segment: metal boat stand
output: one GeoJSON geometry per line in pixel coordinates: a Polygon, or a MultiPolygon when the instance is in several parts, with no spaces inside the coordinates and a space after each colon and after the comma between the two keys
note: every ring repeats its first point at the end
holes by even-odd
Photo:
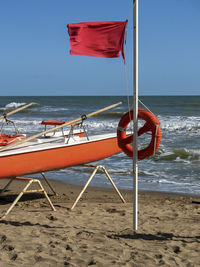
{"type": "Polygon", "coordinates": [[[80,166],[95,168],[94,169],[94,170],[86,183],[82,190],[78,196],[76,200],[71,208],[71,210],[73,210],[77,204],[83,194],[91,181],[99,169],[101,169],[105,174],[112,185],[115,191],[116,191],[120,198],[123,203],[127,203],[126,202],[116,186],[104,166],[100,165],[94,165],[84,164],[80,166]]]}
{"type": "MultiPolygon", "coordinates": [[[[10,178],[9,182],[8,182],[2,190],[0,190],[0,195],[4,194],[3,193],[9,186],[13,181],[17,179],[19,180],[20,177],[13,177],[15,178],[10,178]]],[[[55,196],[56,196],[60,195],[56,192],[55,191],[51,185],[43,172],[41,174],[47,184],[55,196]]],[[[22,179],[24,180],[27,178],[25,177],[22,179]]],[[[36,179],[34,178],[28,178],[31,179],[36,179]]]]}
{"type": "MultiPolygon", "coordinates": [[[[48,202],[50,206],[53,211],[57,211],[56,210],[50,199],[47,194],[44,188],[39,180],[34,178],[22,177],[17,177],[10,179],[10,180],[5,187],[1,190],[0,195],[4,192],[13,181],[16,180],[28,181],[27,185],[24,188],[18,195],[11,205],[2,217],[0,217],[0,219],[4,219],[14,207],[23,195],[23,194],[28,193],[43,193],[48,202]],[[31,186],[32,183],[37,183],[39,187],[39,189],[30,190],[26,190],[31,186]]],[[[49,183],[48,184],[54,193],[56,192],[52,189],[52,188],[49,183]]],[[[45,175],[43,173],[44,176],[42,176],[46,178],[45,175]]]]}

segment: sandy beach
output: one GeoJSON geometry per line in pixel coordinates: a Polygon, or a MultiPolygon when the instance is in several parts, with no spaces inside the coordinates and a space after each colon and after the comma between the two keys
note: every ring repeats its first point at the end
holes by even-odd
{"type": "MultiPolygon", "coordinates": [[[[121,192],[127,203],[122,203],[119,197],[113,189],[89,188],[84,194],[73,211],[70,209],[80,191],[81,187],[71,185],[55,181],[50,181],[59,196],[54,196],[44,181],[42,181],[57,211],[52,211],[47,201],[41,193],[26,194],[6,217],[0,221],[1,230],[0,237],[0,266],[108,266],[200,266],[200,197],[148,192],[139,192],[139,228],[137,232],[133,232],[132,192],[122,190],[121,192]]],[[[1,198],[0,207],[1,215],[6,211],[21,189],[25,186],[24,182],[15,180],[1,198]]],[[[0,189],[6,184],[6,180],[0,180],[0,189]]]]}

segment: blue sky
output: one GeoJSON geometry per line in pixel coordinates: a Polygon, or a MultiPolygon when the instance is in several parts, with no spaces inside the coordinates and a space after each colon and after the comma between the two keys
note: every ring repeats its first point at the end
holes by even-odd
{"type": "MultiPolygon", "coordinates": [[[[132,33],[132,0],[126,0],[57,0],[0,0],[0,95],[126,95],[126,87],[123,58],[106,59],[82,56],[69,56],[70,48],[66,25],[70,23],[89,21],[119,21],[129,19],[127,31],[127,44],[125,49],[127,65],[127,74],[130,94],[132,94],[132,63],[133,59],[132,48],[133,44],[132,33]]],[[[200,0],[139,0],[139,95],[200,95],[200,0]]]]}

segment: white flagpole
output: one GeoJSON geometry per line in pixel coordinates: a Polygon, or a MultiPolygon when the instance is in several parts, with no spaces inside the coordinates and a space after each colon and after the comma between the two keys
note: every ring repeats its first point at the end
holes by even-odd
{"type": "Polygon", "coordinates": [[[133,28],[134,36],[133,35],[134,43],[134,47],[133,60],[134,64],[133,75],[133,120],[134,124],[133,126],[134,130],[133,143],[133,229],[136,231],[138,228],[138,152],[137,154],[138,148],[138,96],[138,0],[134,0],[133,11],[133,24],[134,30],[133,28]]]}

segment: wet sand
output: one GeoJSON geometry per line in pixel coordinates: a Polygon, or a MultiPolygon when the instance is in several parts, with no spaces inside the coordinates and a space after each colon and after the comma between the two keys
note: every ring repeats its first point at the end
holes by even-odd
{"type": "MultiPolygon", "coordinates": [[[[82,187],[75,186],[60,182],[49,180],[60,196],[54,196],[43,180],[42,183],[47,190],[51,200],[57,211],[52,211],[47,201],[41,193],[26,194],[6,217],[0,221],[0,266],[87,266],[186,266],[200,266],[200,197],[148,192],[139,192],[139,211],[138,232],[133,232],[133,215],[132,192],[122,190],[121,192],[127,203],[122,203],[119,197],[113,189],[106,189],[89,187],[72,212],[71,208],[82,187]]],[[[1,215],[6,211],[21,189],[25,186],[25,182],[15,181],[0,198],[0,209],[1,215]]],[[[0,180],[0,189],[6,184],[6,180],[0,180]]]]}

